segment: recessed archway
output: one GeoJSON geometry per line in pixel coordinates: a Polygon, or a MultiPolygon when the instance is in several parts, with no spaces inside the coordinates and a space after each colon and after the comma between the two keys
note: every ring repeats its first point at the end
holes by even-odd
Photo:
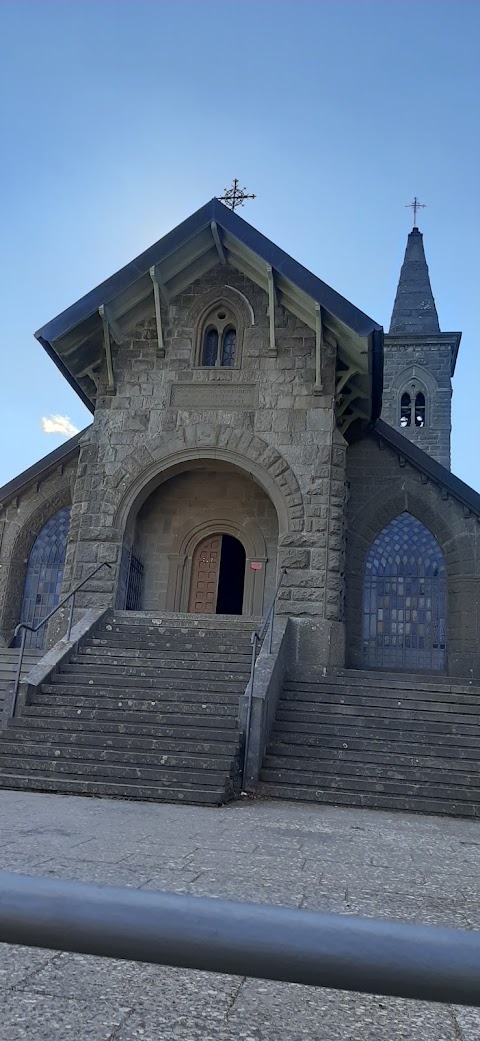
{"type": "MultiPolygon", "coordinates": [[[[140,568],[143,572],[143,588],[141,598],[136,600],[135,609],[186,612],[201,609],[192,605],[192,584],[198,561],[198,546],[215,537],[220,543],[214,550],[223,557],[223,569],[218,557],[216,575],[210,576],[209,602],[205,613],[241,613],[251,616],[262,615],[265,598],[275,586],[278,542],[278,518],[274,505],[264,491],[249,475],[221,460],[206,460],[197,458],[165,475],[142,501],[138,511],[132,510],[127,521],[123,555],[134,562],[136,579],[140,568]],[[222,584],[229,571],[231,576],[222,590],[222,584]],[[232,594],[231,603],[226,590],[230,584],[232,594]]],[[[117,596],[117,607],[132,607],[131,598],[127,597],[128,575],[124,566],[117,596]]]]}

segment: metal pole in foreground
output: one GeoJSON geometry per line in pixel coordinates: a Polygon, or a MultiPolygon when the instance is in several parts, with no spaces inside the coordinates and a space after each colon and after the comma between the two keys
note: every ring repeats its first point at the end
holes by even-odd
{"type": "Polygon", "coordinates": [[[231,974],[423,1000],[480,1006],[480,937],[479,933],[334,915],[164,893],[145,892],[0,873],[0,942],[26,945],[231,974]]]}

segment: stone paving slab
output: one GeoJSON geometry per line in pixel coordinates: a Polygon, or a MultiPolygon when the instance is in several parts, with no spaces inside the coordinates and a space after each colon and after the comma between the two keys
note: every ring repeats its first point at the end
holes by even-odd
{"type": "MultiPolygon", "coordinates": [[[[31,793],[0,791],[0,868],[49,877],[252,901],[345,914],[356,914],[428,924],[480,929],[480,834],[476,822],[343,808],[250,800],[221,808],[142,804],[31,793]]],[[[348,1041],[480,1041],[480,1011],[344,992],[26,948],[0,945],[1,1041],[152,1041],[348,1041]]]]}

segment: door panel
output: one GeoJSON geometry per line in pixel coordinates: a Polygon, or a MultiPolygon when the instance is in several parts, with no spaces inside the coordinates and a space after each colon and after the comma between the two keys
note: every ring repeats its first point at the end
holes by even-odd
{"type": "Polygon", "coordinates": [[[216,610],[222,543],[222,535],[214,535],[203,540],[196,548],[193,555],[189,605],[189,613],[215,614],[216,610]]]}

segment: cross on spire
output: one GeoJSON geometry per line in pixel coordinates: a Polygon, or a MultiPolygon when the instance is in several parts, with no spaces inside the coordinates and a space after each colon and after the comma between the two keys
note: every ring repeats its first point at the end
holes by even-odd
{"type": "Polygon", "coordinates": [[[426,208],[426,204],[423,204],[419,202],[417,197],[415,196],[413,200],[410,204],[406,204],[406,208],[412,208],[413,212],[413,227],[416,228],[417,226],[417,211],[421,208],[426,208]]]}
{"type": "Polygon", "coordinates": [[[233,210],[238,207],[243,205],[245,200],[256,198],[255,194],[247,194],[246,188],[240,188],[238,179],[236,177],[233,182],[233,187],[224,190],[224,195],[218,198],[228,207],[233,210]]]}

